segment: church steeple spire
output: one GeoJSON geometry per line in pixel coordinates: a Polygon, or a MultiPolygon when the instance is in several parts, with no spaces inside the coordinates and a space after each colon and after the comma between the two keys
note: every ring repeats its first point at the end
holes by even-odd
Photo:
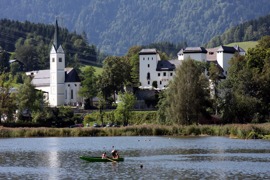
{"type": "Polygon", "coordinates": [[[54,36],[54,40],[53,44],[55,48],[56,52],[60,44],[59,43],[58,30],[59,32],[58,27],[58,23],[56,18],[55,29],[54,36]]]}

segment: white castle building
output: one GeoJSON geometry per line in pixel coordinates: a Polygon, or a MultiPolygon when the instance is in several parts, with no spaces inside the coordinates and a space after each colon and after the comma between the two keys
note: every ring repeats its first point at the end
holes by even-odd
{"type": "Polygon", "coordinates": [[[159,90],[163,89],[167,87],[168,83],[174,76],[176,67],[180,65],[182,61],[190,58],[198,61],[205,62],[212,62],[217,63],[223,70],[225,76],[229,67],[228,63],[235,53],[239,53],[241,55],[245,55],[245,51],[238,46],[232,47],[225,46],[221,46],[217,48],[206,49],[202,47],[189,47],[182,49],[178,52],[178,59],[174,60],[161,60],[159,55],[156,49],[142,49],[139,53],[139,60],[140,64],[139,67],[139,71],[140,89],[152,89],[155,82],[157,87],[156,89],[159,90]]]}
{"type": "Polygon", "coordinates": [[[81,86],[81,82],[79,77],[75,69],[71,68],[65,68],[65,53],[59,41],[59,33],[57,21],[56,20],[54,38],[53,44],[50,51],[50,69],[44,70],[31,71],[26,73],[27,75],[31,75],[33,79],[31,83],[35,86],[35,88],[42,91],[45,95],[45,99],[49,104],[51,106],[70,105],[74,105],[78,103],[82,104],[82,98],[78,96],[78,92],[81,86]]]}

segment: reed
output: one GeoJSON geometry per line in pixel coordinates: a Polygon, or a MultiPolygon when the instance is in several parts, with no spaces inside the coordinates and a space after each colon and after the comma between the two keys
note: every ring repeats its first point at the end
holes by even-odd
{"type": "Polygon", "coordinates": [[[151,124],[139,125],[115,128],[116,127],[104,128],[94,128],[90,127],[86,128],[10,128],[0,127],[0,137],[4,138],[15,137],[78,137],[85,136],[83,137],[100,136],[198,136],[202,135],[217,136],[225,136],[233,138],[250,139],[270,139],[270,122],[265,124],[238,124],[216,125],[191,125],[187,126],[177,125],[171,125],[171,126],[151,124]]]}

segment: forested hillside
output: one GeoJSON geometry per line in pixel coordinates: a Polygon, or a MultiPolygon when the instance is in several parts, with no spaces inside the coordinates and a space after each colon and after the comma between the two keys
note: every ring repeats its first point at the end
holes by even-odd
{"type": "Polygon", "coordinates": [[[160,0],[107,0],[103,1],[99,0],[48,0],[44,1],[36,0],[1,0],[0,12],[0,18],[4,18],[48,24],[53,24],[57,16],[60,25],[78,33],[85,32],[90,44],[94,44],[101,50],[109,54],[124,55],[131,46],[138,45],[145,45],[160,42],[170,42],[176,44],[186,42],[190,46],[200,46],[206,43],[213,37],[222,33],[227,29],[241,23],[266,15],[270,12],[270,0],[264,0],[251,1],[243,0],[232,1],[216,0],[160,0]]]}
{"type": "Polygon", "coordinates": [[[207,43],[206,47],[215,47],[220,45],[221,44],[226,44],[235,42],[250,41],[256,41],[260,39],[261,37],[265,36],[270,35],[269,26],[270,28],[270,15],[266,15],[268,16],[261,17],[257,19],[246,22],[238,25],[229,29],[224,33],[221,35],[216,36],[211,39],[209,43],[207,43]]]}
{"type": "MultiPolygon", "coordinates": [[[[54,29],[54,25],[36,24],[28,22],[29,21],[23,23],[18,21],[13,21],[5,19],[0,20],[0,46],[3,50],[11,52],[15,52],[14,56],[25,64],[27,69],[26,70],[45,69],[49,67],[49,53],[53,39],[54,29]]],[[[71,33],[65,28],[60,28],[59,38],[64,49],[66,53],[66,62],[67,66],[77,67],[79,63],[86,64],[97,64],[97,56],[96,47],[88,44],[86,39],[82,36],[75,33],[71,33]]]]}

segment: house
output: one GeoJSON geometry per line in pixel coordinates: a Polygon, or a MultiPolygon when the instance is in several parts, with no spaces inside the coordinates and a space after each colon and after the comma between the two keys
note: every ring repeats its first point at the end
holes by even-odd
{"type": "Polygon", "coordinates": [[[221,47],[206,49],[203,47],[186,47],[185,49],[181,49],[177,54],[178,59],[174,60],[161,60],[159,55],[156,49],[142,49],[139,53],[139,60],[140,64],[139,67],[139,71],[140,89],[149,89],[162,90],[168,86],[168,82],[172,79],[175,74],[175,70],[177,66],[181,65],[182,61],[188,59],[193,59],[197,61],[212,63],[216,63],[223,71],[225,77],[229,67],[229,61],[235,53],[239,53],[241,55],[245,55],[245,51],[238,46],[233,47],[225,46],[219,46],[221,47]]]}
{"type": "Polygon", "coordinates": [[[50,69],[44,70],[38,70],[25,73],[33,78],[31,82],[35,87],[36,89],[41,90],[44,94],[45,99],[49,104],[50,106],[73,105],[82,104],[82,98],[78,94],[79,90],[81,86],[81,82],[79,77],[75,69],[71,68],[65,68],[65,53],[59,41],[59,35],[57,19],[55,25],[54,40],[50,52],[50,69]]]}

